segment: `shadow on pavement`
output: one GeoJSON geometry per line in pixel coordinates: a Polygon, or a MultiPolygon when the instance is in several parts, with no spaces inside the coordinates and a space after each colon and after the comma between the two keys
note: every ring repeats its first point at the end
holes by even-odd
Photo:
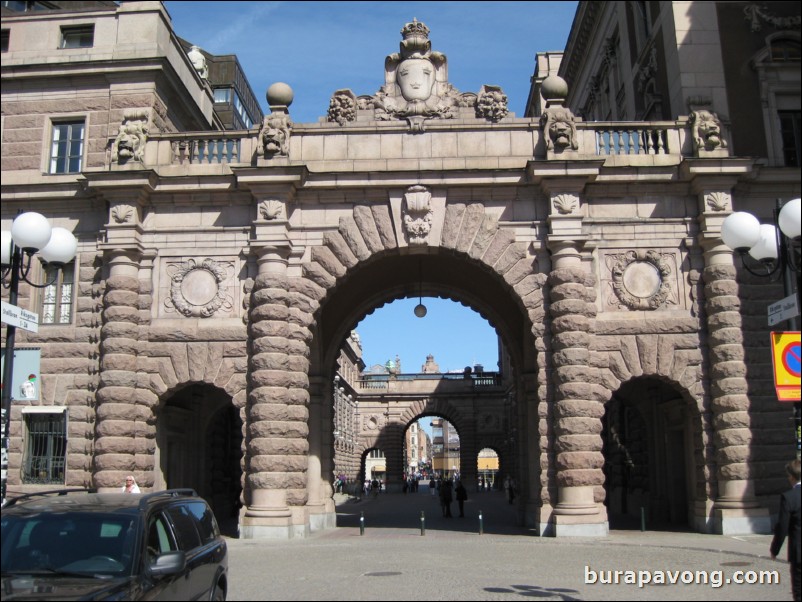
{"type": "Polygon", "coordinates": [[[351,498],[337,504],[337,527],[359,529],[361,513],[364,513],[365,529],[408,529],[419,533],[421,528],[421,512],[424,513],[426,531],[445,531],[471,533],[478,533],[480,526],[479,516],[481,511],[483,532],[487,534],[499,534],[522,535],[530,532],[517,524],[517,505],[509,505],[503,493],[494,491],[469,493],[469,498],[465,503],[465,517],[459,517],[459,510],[457,502],[451,502],[452,518],[443,517],[438,497],[429,495],[428,488],[423,488],[417,493],[382,493],[375,497],[369,496],[361,499],[351,498]]]}

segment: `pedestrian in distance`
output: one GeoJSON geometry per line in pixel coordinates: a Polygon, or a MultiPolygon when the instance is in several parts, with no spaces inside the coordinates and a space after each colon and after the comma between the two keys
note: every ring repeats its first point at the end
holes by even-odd
{"type": "Polygon", "coordinates": [[[440,499],[443,516],[448,518],[452,517],[450,505],[452,501],[452,488],[450,480],[443,480],[440,485],[440,499]]]}
{"type": "Polygon", "coordinates": [[[787,536],[787,557],[791,570],[792,593],[793,599],[798,602],[802,599],[802,543],[800,510],[802,493],[800,482],[801,469],[800,460],[796,459],[786,464],[785,468],[791,488],[787,491],[781,494],[779,514],[770,548],[771,558],[775,560],[787,536]]]}
{"type": "Polygon", "coordinates": [[[513,504],[515,497],[515,484],[513,479],[508,476],[505,479],[504,483],[504,487],[508,503],[513,504]]]}
{"type": "Polygon", "coordinates": [[[464,504],[467,499],[467,491],[462,482],[463,481],[458,481],[455,490],[456,495],[456,499],[458,503],[459,509],[459,516],[464,518],[464,504]]]}
{"type": "Polygon", "coordinates": [[[125,483],[122,487],[121,492],[124,493],[140,493],[140,490],[137,484],[133,475],[128,475],[125,479],[125,483]]]}

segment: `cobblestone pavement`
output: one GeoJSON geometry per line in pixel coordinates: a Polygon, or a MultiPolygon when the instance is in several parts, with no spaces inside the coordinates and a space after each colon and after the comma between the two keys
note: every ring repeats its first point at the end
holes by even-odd
{"type": "Polygon", "coordinates": [[[456,517],[456,503],[451,505],[455,518],[443,518],[436,500],[423,490],[417,494],[381,494],[377,499],[353,500],[339,496],[337,529],[316,533],[307,538],[288,541],[230,539],[230,600],[519,600],[533,598],[551,600],[790,600],[789,564],[768,558],[770,535],[722,536],[684,532],[612,530],[606,538],[540,538],[516,526],[515,511],[499,493],[472,493],[466,505],[465,518],[456,517]],[[771,583],[735,583],[736,579],[761,579],[775,581],[771,583]],[[365,535],[360,535],[359,523],[362,512],[365,518],[365,535]],[[425,535],[421,535],[420,511],[425,512],[425,535]],[[483,518],[483,535],[479,534],[479,510],[483,518]]]}

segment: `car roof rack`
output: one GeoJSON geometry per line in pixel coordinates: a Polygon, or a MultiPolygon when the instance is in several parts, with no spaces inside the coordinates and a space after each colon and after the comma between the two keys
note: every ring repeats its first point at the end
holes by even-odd
{"type": "Polygon", "coordinates": [[[145,494],[142,497],[139,504],[140,509],[142,509],[155,499],[168,498],[176,498],[185,496],[188,497],[198,497],[197,493],[194,489],[188,488],[178,488],[174,489],[162,490],[145,494]]]}
{"type": "Polygon", "coordinates": [[[24,494],[16,497],[7,499],[1,508],[7,508],[12,506],[19,502],[39,496],[54,495],[63,496],[72,493],[97,493],[97,489],[91,488],[90,489],[84,488],[63,488],[61,489],[42,491],[24,494]]]}

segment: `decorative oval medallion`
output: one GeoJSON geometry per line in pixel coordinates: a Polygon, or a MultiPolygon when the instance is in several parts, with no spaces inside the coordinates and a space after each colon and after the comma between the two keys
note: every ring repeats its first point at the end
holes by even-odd
{"type": "Polygon", "coordinates": [[[611,271],[613,292],[618,303],[632,310],[654,310],[666,303],[671,293],[671,287],[669,277],[672,272],[670,264],[656,251],[638,252],[633,249],[624,253],[608,256],[607,260],[611,271]]]}
{"type": "Polygon", "coordinates": [[[174,308],[182,314],[188,317],[210,317],[221,308],[228,310],[233,308],[233,301],[221,286],[228,276],[226,267],[207,257],[200,265],[193,258],[181,264],[173,265],[168,268],[168,273],[172,280],[170,292],[170,298],[165,301],[166,306],[174,308]]]}
{"type": "Polygon", "coordinates": [[[641,261],[632,263],[624,270],[623,277],[623,283],[629,293],[639,298],[647,299],[658,293],[661,285],[661,280],[660,275],[656,267],[650,263],[641,261]]]}

